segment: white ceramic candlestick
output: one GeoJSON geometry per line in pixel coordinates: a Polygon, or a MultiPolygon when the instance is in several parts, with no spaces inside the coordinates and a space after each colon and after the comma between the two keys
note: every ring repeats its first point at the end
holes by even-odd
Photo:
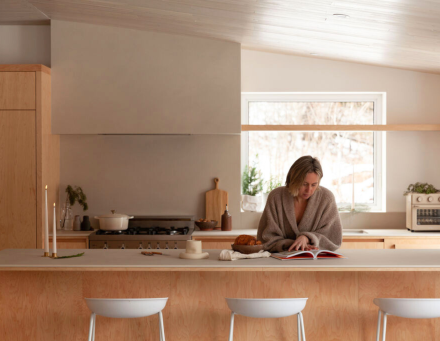
{"type": "Polygon", "coordinates": [[[45,187],[45,215],[44,232],[45,236],[44,234],[44,257],[49,257],[49,242],[48,223],[48,215],[47,196],[47,184],[45,187]]]}
{"type": "Polygon", "coordinates": [[[57,258],[57,249],[56,232],[56,209],[55,204],[54,202],[53,220],[53,251],[52,256],[53,258],[57,258]]]}

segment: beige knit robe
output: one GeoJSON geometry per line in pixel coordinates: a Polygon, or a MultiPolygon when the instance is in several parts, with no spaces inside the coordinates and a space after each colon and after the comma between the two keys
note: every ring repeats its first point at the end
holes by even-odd
{"type": "Polygon", "coordinates": [[[331,191],[321,186],[315,192],[308,200],[307,206],[299,225],[297,226],[294,207],[294,199],[286,187],[284,186],[275,189],[270,193],[262,216],[259,225],[257,235],[257,239],[264,243],[264,249],[271,252],[280,252],[286,250],[290,247],[297,237],[303,235],[307,236],[312,244],[320,249],[325,249],[334,251],[340,247],[342,242],[342,226],[334,196],[331,191]]]}

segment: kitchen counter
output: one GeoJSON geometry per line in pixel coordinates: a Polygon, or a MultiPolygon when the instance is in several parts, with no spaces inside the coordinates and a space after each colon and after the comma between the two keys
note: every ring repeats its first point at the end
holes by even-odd
{"type": "Polygon", "coordinates": [[[440,271],[440,250],[344,250],[340,252],[348,258],[342,259],[302,260],[281,261],[273,258],[250,259],[231,261],[218,261],[220,250],[206,250],[210,255],[209,259],[199,260],[179,259],[179,254],[185,250],[161,250],[165,255],[144,256],[138,249],[116,249],[102,250],[98,249],[84,250],[58,250],[58,256],[69,255],[85,252],[85,256],[66,259],[54,259],[42,257],[43,250],[16,249],[0,250],[0,270],[46,271],[152,271],[162,270],[167,271],[235,271],[239,270],[262,271],[367,271],[440,271]]]}
{"type": "MultiPolygon", "coordinates": [[[[142,256],[139,250],[96,250],[59,250],[59,256],[86,252],[82,257],[57,260],[43,257],[43,250],[11,249],[0,251],[0,332],[3,340],[27,340],[31,334],[33,340],[87,340],[90,313],[83,298],[138,298],[169,297],[163,313],[166,339],[186,341],[201,340],[227,340],[230,314],[225,297],[258,298],[308,297],[308,302],[303,312],[307,341],[333,340],[344,341],[362,341],[375,339],[377,315],[377,309],[372,300],[377,297],[440,298],[440,250],[342,250],[347,259],[305,260],[280,261],[273,258],[230,261],[217,261],[219,250],[208,250],[211,258],[204,260],[184,260],[177,257],[182,250],[163,250],[168,256],[142,256]]],[[[159,339],[157,315],[141,319],[114,319],[98,316],[96,329],[97,339],[112,341],[127,339],[131,341],[144,341],[147,334],[149,339],[159,339]]],[[[234,334],[237,340],[253,341],[296,339],[296,316],[279,319],[253,319],[237,316],[234,334]]],[[[432,331],[437,330],[440,319],[415,319],[410,322],[393,316],[388,322],[386,339],[403,341],[412,340],[440,341],[440,334],[432,331]]]]}
{"type": "MultiPolygon", "coordinates": [[[[56,235],[57,233],[57,237],[87,237],[96,230],[86,231],[61,230],[57,230],[56,235]]],[[[53,233],[52,234],[52,229],[50,229],[49,234],[50,237],[52,237],[53,233]]]]}
{"type": "MultiPolygon", "coordinates": [[[[343,230],[343,237],[358,237],[362,238],[381,237],[406,238],[413,238],[440,237],[440,232],[411,232],[406,229],[351,229],[343,230]]],[[[257,235],[257,229],[236,229],[238,230],[226,231],[220,231],[216,230],[210,231],[194,231],[192,235],[194,237],[235,237],[241,234],[245,234],[255,236],[257,235]]]]}

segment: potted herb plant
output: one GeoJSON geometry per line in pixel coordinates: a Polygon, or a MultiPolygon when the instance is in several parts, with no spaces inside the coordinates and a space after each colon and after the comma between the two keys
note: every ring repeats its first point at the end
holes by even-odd
{"type": "Polygon", "coordinates": [[[280,187],[282,186],[282,182],[278,177],[272,176],[271,176],[269,180],[269,181],[266,182],[265,190],[263,193],[263,199],[264,205],[266,204],[269,193],[276,188],[280,187]]]}
{"type": "Polygon", "coordinates": [[[435,188],[432,184],[416,182],[415,184],[410,184],[407,189],[404,193],[404,195],[407,195],[411,193],[430,194],[439,192],[439,190],[435,188]]]}
{"type": "Polygon", "coordinates": [[[250,167],[246,165],[243,173],[242,180],[242,193],[243,191],[242,200],[242,207],[243,211],[261,211],[263,204],[263,200],[262,196],[257,195],[263,192],[263,180],[260,174],[255,165],[250,167]]]}

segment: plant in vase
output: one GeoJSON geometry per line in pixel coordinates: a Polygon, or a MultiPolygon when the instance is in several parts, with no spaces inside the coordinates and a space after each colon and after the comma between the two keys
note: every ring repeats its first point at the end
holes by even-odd
{"type": "Polygon", "coordinates": [[[263,180],[260,174],[255,165],[250,167],[246,165],[243,173],[242,180],[242,189],[243,193],[242,198],[242,209],[245,211],[261,211],[263,203],[262,196],[256,196],[263,191],[263,180]]]}
{"type": "Polygon", "coordinates": [[[82,207],[84,211],[88,210],[87,198],[83,191],[81,187],[77,186],[71,187],[73,186],[68,185],[65,191],[67,194],[65,203],[62,211],[61,220],[60,224],[62,229],[71,230],[73,226],[73,220],[71,208],[76,202],[82,207]]]}

